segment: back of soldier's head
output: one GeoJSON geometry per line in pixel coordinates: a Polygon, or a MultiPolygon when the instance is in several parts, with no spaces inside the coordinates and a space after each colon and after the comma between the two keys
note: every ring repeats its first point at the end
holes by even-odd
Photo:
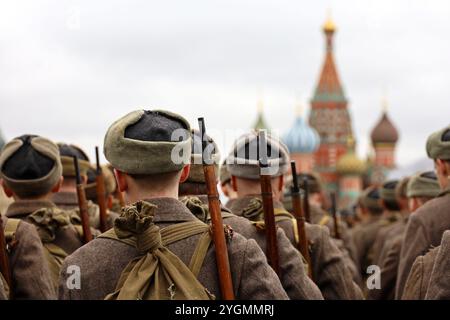
{"type": "Polygon", "coordinates": [[[264,154],[267,156],[267,161],[266,172],[273,178],[279,177],[285,174],[288,170],[290,157],[289,152],[285,144],[280,140],[268,134],[266,137],[267,139],[267,143],[261,151],[259,145],[258,132],[253,131],[239,137],[234,143],[231,152],[227,158],[227,170],[231,175],[241,179],[252,180],[259,180],[261,170],[259,164],[260,157],[264,154]]]}
{"type": "Polygon", "coordinates": [[[434,160],[438,159],[443,160],[450,163],[450,126],[447,127],[435,132],[428,137],[426,145],[426,149],[428,157],[434,160]]]}
{"type": "Polygon", "coordinates": [[[412,176],[407,186],[407,196],[410,198],[419,198],[425,201],[433,198],[439,195],[441,191],[439,185],[437,177],[434,171],[424,171],[412,176]]]}
{"type": "Polygon", "coordinates": [[[396,189],[399,182],[398,180],[390,180],[385,182],[384,182],[382,186],[381,187],[380,195],[383,205],[387,211],[399,211],[400,209],[396,196],[396,189]]]}
{"type": "Polygon", "coordinates": [[[20,198],[27,198],[38,197],[49,193],[56,184],[60,181],[62,169],[57,146],[51,141],[45,138],[35,135],[23,135],[12,140],[5,145],[0,156],[0,165],[1,175],[7,187],[11,190],[20,198]]]}
{"type": "Polygon", "coordinates": [[[112,124],[105,135],[104,152],[106,158],[114,168],[128,175],[137,181],[146,181],[161,182],[164,176],[173,176],[179,173],[185,165],[190,164],[191,148],[190,124],[183,118],[177,114],[162,110],[152,111],[137,110],[126,115],[112,124]]]}
{"type": "Polygon", "coordinates": [[[216,178],[219,179],[220,175],[220,171],[219,167],[220,163],[220,153],[217,143],[207,134],[205,134],[202,141],[201,133],[198,129],[191,130],[192,135],[191,156],[191,163],[189,175],[186,181],[179,185],[179,195],[205,195],[207,191],[205,183],[206,182],[203,167],[203,160],[207,161],[210,164],[214,164],[216,178]],[[205,155],[205,159],[203,159],[203,155],[205,155]]]}
{"type": "Polygon", "coordinates": [[[379,215],[383,212],[383,208],[381,207],[380,198],[380,192],[379,188],[375,187],[369,187],[362,193],[359,200],[359,204],[367,210],[371,215],[375,216],[379,215]]]}
{"type": "Polygon", "coordinates": [[[320,177],[317,174],[313,173],[301,173],[297,175],[297,176],[300,186],[300,188],[305,189],[307,183],[308,190],[310,194],[319,193],[323,192],[322,191],[322,185],[320,177]]]}
{"type": "Polygon", "coordinates": [[[61,161],[63,168],[63,175],[66,181],[75,180],[76,175],[74,161],[75,156],[78,160],[79,170],[81,175],[87,175],[88,171],[91,167],[89,158],[85,152],[79,147],[75,145],[61,142],[58,145],[61,161]]]}

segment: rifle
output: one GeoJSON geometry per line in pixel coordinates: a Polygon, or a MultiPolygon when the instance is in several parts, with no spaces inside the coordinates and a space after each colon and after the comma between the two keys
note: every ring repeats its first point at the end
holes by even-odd
{"type": "Polygon", "coordinates": [[[259,131],[257,142],[258,157],[260,170],[261,196],[262,196],[264,215],[265,227],[267,246],[267,257],[270,265],[276,273],[280,276],[279,257],[278,253],[276,224],[275,220],[272,189],[271,180],[271,175],[263,171],[267,171],[269,166],[268,161],[266,131],[259,131]],[[263,152],[260,150],[266,150],[263,152]]]}
{"type": "Polygon", "coordinates": [[[335,238],[337,239],[341,239],[341,237],[338,223],[336,205],[336,194],[337,193],[333,192],[330,194],[331,200],[331,213],[333,218],[334,224],[335,238]]]}
{"type": "Polygon", "coordinates": [[[9,294],[9,299],[12,300],[13,294],[13,287],[11,269],[10,267],[6,241],[3,224],[2,218],[0,213],[0,271],[2,274],[9,288],[10,296],[9,294]]]}
{"type": "Polygon", "coordinates": [[[95,148],[96,156],[96,188],[97,202],[99,207],[100,215],[100,231],[103,232],[107,231],[107,215],[106,202],[105,183],[103,174],[99,159],[99,151],[98,147],[95,148]]]}
{"type": "Polygon", "coordinates": [[[217,189],[217,182],[214,165],[211,160],[211,157],[206,158],[205,151],[207,144],[205,137],[206,130],[205,125],[204,118],[198,118],[201,140],[202,138],[202,161],[206,187],[207,187],[208,203],[211,220],[212,235],[215,248],[216,261],[222,298],[225,300],[233,300],[235,299],[229,261],[228,252],[225,236],[218,190],[217,189]]]}
{"type": "Polygon", "coordinates": [[[297,177],[296,170],[296,165],[295,161],[291,161],[291,168],[293,180],[293,185],[291,189],[291,195],[292,199],[293,211],[297,224],[297,228],[299,237],[298,248],[301,253],[305,259],[308,265],[309,275],[312,279],[312,269],[311,258],[309,252],[309,245],[305,229],[305,217],[304,212],[302,207],[300,190],[297,177]]]}
{"type": "Polygon", "coordinates": [[[76,186],[77,191],[78,201],[81,221],[82,225],[83,233],[83,239],[84,243],[87,243],[93,239],[90,227],[88,211],[86,196],[84,187],[82,183],[79,169],[78,160],[77,156],[73,156],[74,165],[75,167],[76,178],[77,188],[76,186]]]}
{"type": "Polygon", "coordinates": [[[311,223],[310,213],[309,196],[309,186],[307,177],[304,177],[303,180],[303,187],[304,191],[303,204],[304,211],[306,222],[311,223]]]}

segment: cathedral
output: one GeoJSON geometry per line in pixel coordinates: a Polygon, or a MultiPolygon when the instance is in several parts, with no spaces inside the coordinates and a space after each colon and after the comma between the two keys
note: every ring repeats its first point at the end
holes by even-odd
{"type": "MultiPolygon", "coordinates": [[[[298,172],[314,172],[318,173],[327,192],[336,192],[339,197],[339,207],[344,208],[353,204],[363,189],[369,185],[377,185],[383,182],[390,170],[395,168],[395,148],[400,135],[389,117],[385,102],[380,119],[374,126],[370,134],[371,138],[371,150],[367,159],[363,160],[359,158],[356,152],[356,138],[353,132],[351,112],[348,101],[339,77],[334,56],[334,38],[336,31],[336,26],[330,17],[322,27],[325,40],[325,56],[317,84],[310,101],[310,110],[308,120],[299,111],[291,127],[281,138],[289,148],[293,160],[296,160],[298,172]]],[[[259,129],[268,128],[265,121],[262,108],[262,102],[258,102],[258,116],[254,128],[259,129]]]]}

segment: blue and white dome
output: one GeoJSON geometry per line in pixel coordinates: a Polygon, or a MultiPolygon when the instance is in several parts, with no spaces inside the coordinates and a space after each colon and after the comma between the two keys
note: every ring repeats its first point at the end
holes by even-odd
{"type": "Polygon", "coordinates": [[[289,130],[283,137],[282,139],[289,149],[290,153],[311,153],[315,152],[318,148],[320,144],[320,137],[317,131],[313,128],[309,126],[301,116],[297,116],[293,126],[289,130]]]}

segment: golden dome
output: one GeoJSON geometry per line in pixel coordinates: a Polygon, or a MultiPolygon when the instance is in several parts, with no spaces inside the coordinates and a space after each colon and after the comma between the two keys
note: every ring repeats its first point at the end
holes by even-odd
{"type": "Polygon", "coordinates": [[[326,21],[323,26],[323,31],[326,33],[331,33],[335,32],[336,28],[336,26],[334,22],[331,17],[331,16],[330,12],[326,21]]]}
{"type": "Polygon", "coordinates": [[[365,172],[366,168],[365,162],[359,159],[354,152],[355,141],[353,137],[349,137],[347,142],[348,148],[348,152],[340,158],[338,162],[336,167],[337,171],[340,175],[361,175],[365,172]]]}

